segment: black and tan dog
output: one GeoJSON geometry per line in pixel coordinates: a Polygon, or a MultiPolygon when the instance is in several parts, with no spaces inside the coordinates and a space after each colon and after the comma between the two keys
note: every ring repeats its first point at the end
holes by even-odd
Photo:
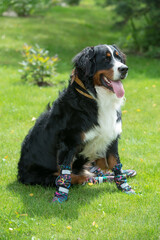
{"type": "Polygon", "coordinates": [[[73,59],[74,69],[68,86],[60,95],[50,108],[39,117],[34,126],[23,141],[20,160],[18,166],[18,180],[25,184],[39,184],[45,186],[57,186],[57,191],[53,201],[62,201],[67,199],[68,191],[71,183],[82,183],[86,177],[83,173],[83,167],[88,161],[101,163],[102,159],[108,167],[115,173],[115,181],[119,189],[128,193],[134,192],[126,182],[126,178],[121,174],[121,165],[118,150],[118,139],[122,131],[121,114],[121,106],[123,103],[124,90],[122,80],[127,76],[128,68],[125,63],[125,55],[114,45],[100,45],[93,47],[88,47],[83,50],[73,59]]]}

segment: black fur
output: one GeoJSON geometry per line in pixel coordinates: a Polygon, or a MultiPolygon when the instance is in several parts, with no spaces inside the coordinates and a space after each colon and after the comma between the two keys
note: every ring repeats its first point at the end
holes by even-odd
{"type": "MultiPolygon", "coordinates": [[[[83,166],[88,160],[83,158],[79,153],[81,152],[84,146],[83,138],[83,134],[98,124],[98,109],[97,102],[93,99],[88,98],[76,91],[75,87],[77,86],[75,82],[71,83],[71,79],[67,88],[60,94],[59,98],[55,101],[51,107],[48,106],[47,110],[38,118],[33,128],[29,132],[22,143],[21,154],[18,166],[18,180],[25,184],[39,184],[45,186],[54,186],[56,177],[53,174],[58,171],[58,166],[62,164],[67,165],[71,165],[74,159],[76,159],[71,170],[77,174],[82,170],[83,166]]],[[[105,56],[107,49],[106,45],[101,45],[94,47],[88,47],[78,54],[73,60],[75,68],[75,73],[85,86],[87,90],[96,97],[96,92],[93,80],[93,76],[98,70],[111,68],[112,66],[105,60],[106,56],[105,56]]],[[[112,152],[117,156],[119,163],[118,148],[118,141],[116,138],[106,154],[107,157],[110,152],[112,152]]],[[[121,116],[118,112],[118,121],[121,121],[121,116]]]]}

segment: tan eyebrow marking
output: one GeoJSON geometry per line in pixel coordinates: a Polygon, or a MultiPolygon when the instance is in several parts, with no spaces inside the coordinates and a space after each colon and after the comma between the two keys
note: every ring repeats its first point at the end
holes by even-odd
{"type": "Polygon", "coordinates": [[[106,53],[106,54],[109,58],[111,55],[110,53],[106,53]]]}
{"type": "Polygon", "coordinates": [[[115,54],[118,56],[119,54],[116,50],[115,54]]]}

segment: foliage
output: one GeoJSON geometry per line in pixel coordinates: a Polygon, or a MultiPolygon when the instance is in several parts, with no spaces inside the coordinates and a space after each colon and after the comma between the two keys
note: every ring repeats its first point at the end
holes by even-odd
{"type": "Polygon", "coordinates": [[[70,5],[79,5],[79,4],[81,0],[66,0],[66,3],[70,5]]]}
{"type": "Polygon", "coordinates": [[[0,3],[0,14],[1,14],[5,11],[7,10],[8,6],[8,0],[1,0],[0,3]]]}
{"type": "Polygon", "coordinates": [[[94,0],[94,1],[97,6],[104,7],[109,4],[105,2],[107,1],[105,0],[94,0]]]}
{"type": "Polygon", "coordinates": [[[19,15],[17,16],[21,16],[25,17],[30,15],[42,9],[46,8],[51,5],[52,1],[50,0],[2,0],[2,2],[0,4],[0,12],[2,12],[9,9],[13,10],[19,15]]]}
{"type": "Polygon", "coordinates": [[[37,44],[35,48],[26,44],[25,44],[23,48],[23,53],[24,60],[20,63],[23,67],[24,68],[19,70],[22,74],[21,78],[25,80],[26,81],[30,81],[35,83],[40,86],[45,85],[50,85],[45,80],[54,76],[55,76],[55,66],[58,60],[58,57],[56,56],[50,58],[48,55],[48,51],[39,47],[37,44]]]}
{"type": "Polygon", "coordinates": [[[10,4],[11,8],[13,8],[14,11],[20,16],[26,16],[30,15],[37,6],[37,3],[35,1],[29,0],[10,0],[10,4]]]}
{"type": "Polygon", "coordinates": [[[67,5],[73,5],[71,6],[79,5],[79,4],[81,0],[52,0],[52,4],[55,5],[63,5],[65,3],[67,5]]]}
{"type": "Polygon", "coordinates": [[[133,42],[133,46],[131,44],[130,48],[134,46],[134,49],[140,52],[143,52],[148,53],[155,56],[160,56],[160,49],[159,45],[160,39],[160,28],[159,24],[160,14],[160,2],[156,0],[151,1],[147,0],[142,0],[141,2],[138,0],[104,0],[101,5],[103,6],[114,5],[116,13],[123,18],[123,20],[120,25],[121,27],[126,24],[130,24],[131,34],[127,39],[133,42]]]}
{"type": "Polygon", "coordinates": [[[18,15],[19,16],[24,17],[29,16],[33,14],[42,10],[44,11],[46,9],[53,5],[60,5],[65,2],[66,4],[71,5],[79,5],[79,4],[81,0],[1,0],[0,3],[0,13],[1,13],[9,9],[14,10],[18,15]]]}

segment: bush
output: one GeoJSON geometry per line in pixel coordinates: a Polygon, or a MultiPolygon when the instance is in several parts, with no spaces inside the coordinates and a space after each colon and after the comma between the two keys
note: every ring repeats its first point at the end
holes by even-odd
{"type": "Polygon", "coordinates": [[[80,1],[81,0],[67,0],[66,3],[70,5],[79,5],[80,1]]]}
{"type": "Polygon", "coordinates": [[[19,15],[17,16],[22,16],[24,17],[29,16],[34,13],[43,9],[43,10],[50,6],[52,4],[52,0],[2,0],[2,2],[0,4],[0,12],[2,13],[4,11],[9,10],[7,9],[13,10],[19,15]]]}
{"type": "Polygon", "coordinates": [[[52,85],[51,80],[56,74],[55,69],[56,64],[58,60],[58,56],[50,57],[48,55],[49,52],[47,50],[40,48],[37,44],[33,49],[33,47],[26,44],[25,44],[23,48],[23,50],[22,54],[24,58],[24,60],[19,64],[23,66],[23,69],[19,69],[19,73],[20,71],[22,74],[21,78],[26,81],[32,82],[40,86],[47,86],[52,85]],[[47,82],[46,79],[49,79],[50,81],[51,82],[47,82]]]}
{"type": "Polygon", "coordinates": [[[1,0],[0,3],[0,15],[5,11],[8,9],[9,5],[9,4],[8,0],[1,0]]]}
{"type": "Polygon", "coordinates": [[[131,33],[126,39],[126,44],[127,42],[131,45],[129,47],[140,52],[151,55],[155,57],[160,57],[160,49],[159,45],[160,39],[160,28],[159,24],[160,14],[160,1],[155,0],[149,1],[151,0],[141,0],[143,1],[135,0],[105,0],[105,4],[106,6],[110,4],[115,6],[115,10],[118,15],[122,17],[123,21],[118,25],[122,26],[126,24],[130,25],[131,33]]]}

